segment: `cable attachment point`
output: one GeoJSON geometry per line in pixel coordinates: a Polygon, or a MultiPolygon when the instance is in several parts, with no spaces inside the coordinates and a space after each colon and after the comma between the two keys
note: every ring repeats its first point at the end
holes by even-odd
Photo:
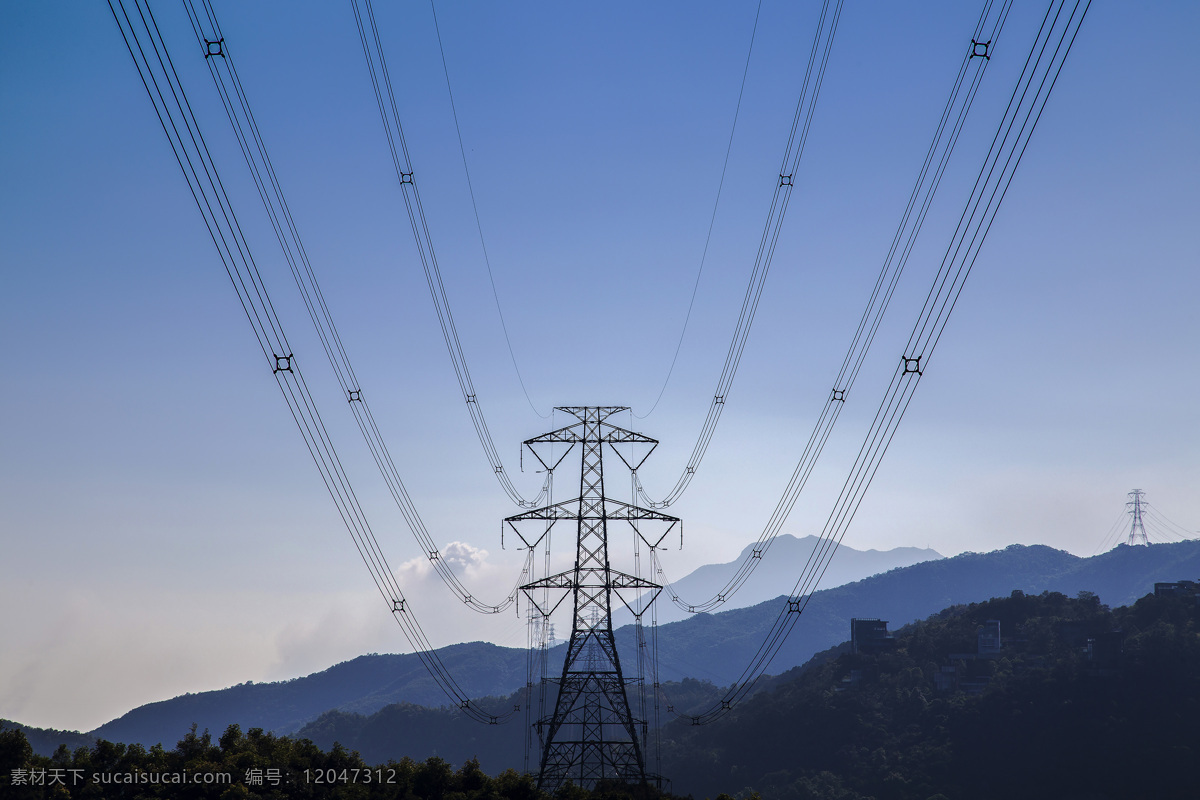
{"type": "Polygon", "coordinates": [[[406,173],[402,172],[400,174],[400,180],[401,184],[413,184],[413,172],[406,173]]]}
{"type": "Polygon", "coordinates": [[[489,718],[489,725],[497,725],[498,723],[498,719],[496,716],[492,715],[489,718]]]}
{"type": "Polygon", "coordinates": [[[431,561],[435,561],[439,558],[440,554],[437,550],[429,551],[429,556],[428,556],[431,561]]]}
{"type": "Polygon", "coordinates": [[[780,186],[793,186],[793,175],[791,174],[783,175],[785,174],[780,174],[780,186]]]}
{"type": "Polygon", "coordinates": [[[986,60],[990,60],[989,47],[990,49],[991,40],[984,42],[980,42],[972,38],[972,51],[971,58],[978,57],[982,57],[986,60]]]}
{"type": "Polygon", "coordinates": [[[289,354],[284,356],[273,354],[275,361],[275,366],[273,370],[273,374],[281,372],[293,372],[292,367],[293,354],[289,354]]]}
{"type": "Polygon", "coordinates": [[[845,390],[840,390],[836,388],[832,390],[831,401],[845,402],[845,390]]]}
{"type": "Polygon", "coordinates": [[[668,705],[667,708],[668,713],[674,713],[674,706],[672,705],[668,705]]]}
{"type": "Polygon", "coordinates": [[[752,558],[761,559],[763,555],[763,551],[762,548],[754,548],[752,551],[752,558]]]}
{"type": "Polygon", "coordinates": [[[361,402],[361,390],[348,390],[348,402],[361,402]]]}
{"type": "Polygon", "coordinates": [[[695,473],[695,467],[693,466],[688,466],[686,470],[687,474],[690,475],[694,475],[695,473]]]}
{"type": "Polygon", "coordinates": [[[205,59],[215,56],[219,56],[225,59],[225,54],[223,50],[223,37],[215,41],[204,39],[206,47],[205,59]]]}
{"type": "Polygon", "coordinates": [[[460,702],[460,709],[468,709],[470,706],[470,699],[465,699],[460,702]]]}
{"type": "Polygon", "coordinates": [[[691,724],[694,726],[698,726],[701,724],[698,716],[691,716],[691,724]]]}
{"type": "Polygon", "coordinates": [[[731,701],[722,699],[721,706],[722,710],[731,710],[731,701]]]}
{"type": "Polygon", "coordinates": [[[919,377],[922,373],[921,364],[921,357],[919,356],[912,358],[905,356],[903,358],[904,374],[916,373],[919,377]]]}
{"type": "Polygon", "coordinates": [[[725,395],[715,395],[714,398],[713,403],[719,405],[723,405],[725,402],[725,395]]]}
{"type": "Polygon", "coordinates": [[[800,613],[800,600],[794,600],[788,599],[788,613],[800,613]]]}
{"type": "Polygon", "coordinates": [[[695,606],[689,604],[688,609],[689,613],[694,614],[696,613],[695,606]]]}
{"type": "Polygon", "coordinates": [[[402,599],[398,600],[393,600],[393,613],[397,612],[404,613],[405,611],[405,605],[406,601],[402,599]]]}
{"type": "Polygon", "coordinates": [[[477,403],[477,399],[475,394],[468,394],[465,399],[468,404],[477,403]]]}

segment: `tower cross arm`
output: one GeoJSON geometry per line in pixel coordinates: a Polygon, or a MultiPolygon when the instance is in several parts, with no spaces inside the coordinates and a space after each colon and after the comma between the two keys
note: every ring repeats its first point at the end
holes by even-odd
{"type": "Polygon", "coordinates": [[[612,589],[662,589],[661,585],[652,582],[642,578],[612,570],[610,570],[612,589]]]}
{"type": "Polygon", "coordinates": [[[582,428],[585,423],[579,422],[551,431],[529,439],[522,442],[526,446],[531,446],[536,444],[559,443],[574,444],[583,441],[583,437],[577,429],[582,428]]]}
{"type": "Polygon", "coordinates": [[[601,423],[602,432],[600,439],[604,444],[638,443],[655,445],[660,444],[658,440],[637,432],[631,431],[606,423],[601,423]]]}
{"type": "MultiPolygon", "coordinates": [[[[648,590],[661,589],[660,585],[642,578],[613,570],[608,570],[609,579],[604,583],[598,585],[602,588],[648,590]]],[[[578,588],[576,572],[571,570],[542,578],[519,587],[523,591],[528,591],[536,589],[573,589],[578,588]]]]}
{"type": "Polygon", "coordinates": [[[595,423],[601,422],[613,414],[630,410],[625,406],[560,406],[555,409],[576,417],[582,421],[589,421],[595,423]]]}
{"type": "MultiPolygon", "coordinates": [[[[626,503],[606,497],[604,515],[607,520],[628,521],[657,521],[669,523],[680,523],[681,519],[658,511],[626,503]]],[[[574,520],[579,518],[578,507],[579,499],[570,500],[530,510],[504,518],[504,522],[509,523],[537,520],[543,521],[574,520]]]]}
{"type": "MultiPolygon", "coordinates": [[[[620,445],[631,444],[654,445],[659,444],[659,440],[648,437],[648,435],[613,425],[607,422],[599,422],[598,426],[602,432],[595,440],[607,445],[620,445]]],[[[558,444],[575,445],[587,438],[587,434],[581,431],[587,424],[582,422],[575,422],[574,425],[569,425],[521,442],[524,446],[558,444]]]]}
{"type": "Polygon", "coordinates": [[[564,589],[569,590],[575,588],[574,575],[574,571],[569,571],[554,575],[548,576],[520,586],[519,589],[523,591],[528,591],[536,589],[564,589]]]}
{"type": "Polygon", "coordinates": [[[538,508],[505,518],[504,522],[511,524],[520,522],[536,520],[547,521],[555,521],[567,519],[572,520],[578,519],[578,500],[576,499],[538,508]]]}
{"type": "Polygon", "coordinates": [[[656,521],[670,523],[681,523],[680,518],[664,514],[654,510],[626,503],[609,498],[605,498],[605,515],[607,519],[633,522],[640,521],[656,521]]]}
{"type": "MultiPolygon", "coordinates": [[[[601,443],[608,444],[638,443],[655,445],[660,444],[658,440],[638,432],[628,430],[604,421],[596,425],[602,430],[598,438],[601,443]]],[[[537,444],[556,443],[575,444],[585,440],[586,434],[580,430],[586,427],[584,422],[577,422],[526,440],[522,444],[529,446],[537,444]]]]}

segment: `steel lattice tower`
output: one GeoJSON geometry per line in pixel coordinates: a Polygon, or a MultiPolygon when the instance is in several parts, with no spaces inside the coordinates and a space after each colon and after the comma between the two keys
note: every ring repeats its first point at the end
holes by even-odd
{"type": "Polygon", "coordinates": [[[524,442],[547,470],[552,472],[577,445],[581,449],[580,497],[526,512],[504,520],[529,547],[536,547],[551,526],[560,521],[574,521],[577,526],[575,566],[570,570],[520,586],[545,619],[569,596],[573,599],[572,628],[552,713],[536,721],[541,750],[538,786],[551,792],[568,780],[589,788],[602,778],[637,783],[658,780],[647,773],[644,746],[647,724],[633,716],[626,689],[638,680],[624,677],[611,623],[614,596],[639,616],[662,588],[658,584],[612,569],[609,558],[608,521],[626,521],[647,546],[656,547],[681,520],[605,496],[603,459],[606,446],[631,470],[636,471],[659,442],[606,422],[607,417],[627,407],[600,406],[596,407],[559,407],[579,421],[524,442]],[[645,537],[645,523],[665,523],[666,527],[655,540],[645,537]],[[522,533],[521,523],[540,522],[538,536],[532,541],[522,533]],[[638,459],[631,455],[639,446],[646,451],[638,459]],[[629,445],[630,458],[615,445],[629,445]],[[568,445],[555,457],[555,445],[568,445]]]}
{"type": "Polygon", "coordinates": [[[1126,504],[1132,519],[1130,532],[1127,541],[1127,545],[1145,545],[1149,544],[1143,521],[1143,508],[1142,508],[1144,492],[1139,489],[1127,494],[1133,499],[1126,504]]]}

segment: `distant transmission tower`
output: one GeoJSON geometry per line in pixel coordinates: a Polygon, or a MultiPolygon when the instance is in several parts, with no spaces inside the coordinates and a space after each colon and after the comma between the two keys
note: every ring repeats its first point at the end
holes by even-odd
{"type": "Polygon", "coordinates": [[[535,722],[541,748],[538,787],[552,792],[569,780],[588,789],[604,778],[630,783],[660,782],[659,776],[647,773],[645,756],[646,722],[633,717],[626,686],[638,682],[623,675],[612,628],[613,595],[639,617],[662,589],[658,584],[612,569],[609,558],[608,521],[625,521],[648,547],[657,547],[680,519],[611,499],[604,494],[603,453],[605,446],[635,472],[658,444],[656,440],[605,422],[606,418],[627,407],[559,407],[579,421],[524,442],[548,471],[554,471],[576,445],[581,449],[580,497],[509,517],[505,521],[529,547],[536,547],[555,522],[568,520],[577,523],[576,557],[573,569],[520,586],[539,613],[547,619],[569,595],[573,600],[572,629],[552,713],[535,722]],[[645,527],[666,524],[658,538],[647,538],[645,527]],[[522,532],[522,523],[537,523],[533,540],[522,532]]]}
{"type": "Polygon", "coordinates": [[[1132,518],[1130,533],[1127,539],[1127,545],[1149,545],[1143,522],[1143,490],[1137,489],[1127,494],[1132,498],[1126,505],[1132,518]]]}

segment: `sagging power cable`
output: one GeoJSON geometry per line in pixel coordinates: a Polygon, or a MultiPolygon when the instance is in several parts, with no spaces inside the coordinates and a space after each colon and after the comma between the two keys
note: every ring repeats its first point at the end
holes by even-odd
{"type": "Polygon", "coordinates": [[[776,181],[768,214],[729,349],[708,411],[690,458],[675,485],[661,501],[651,499],[639,482],[639,493],[646,504],[653,508],[667,508],[680,498],[694,477],[714,434],[743,354],[772,261],[819,97],[844,1],[837,0],[830,10],[830,0],[825,0],[821,9],[784,155],[776,181]]]}
{"type": "Polygon", "coordinates": [[[552,412],[543,413],[538,410],[528,391],[514,351],[502,308],[488,251],[473,187],[455,101],[444,47],[436,10],[435,0],[430,0],[433,21],[459,147],[482,252],[488,275],[490,285],[510,358],[520,386],[530,408],[538,416],[543,419],[549,418],[552,412]]]}
{"type": "Polygon", "coordinates": [[[1076,0],[1064,15],[1067,0],[1053,0],[1047,11],[942,261],[938,272],[857,457],[821,533],[819,546],[815,548],[767,635],[737,680],[714,705],[696,715],[676,715],[700,726],[728,714],[734,704],[749,695],[805,609],[862,502],[934,352],[984,242],[1068,56],[1090,4],[1090,0],[1076,0]]]}
{"type": "Polygon", "coordinates": [[[475,720],[496,725],[516,715],[519,709],[493,715],[478,707],[461,688],[427,638],[402,591],[359,502],[303,376],[300,363],[290,345],[245,236],[151,9],[146,0],[108,0],[110,9],[192,195],[261,350],[333,502],[385,604],[427,670],[451,700],[475,720]]]}
{"type": "Polygon", "coordinates": [[[516,603],[518,580],[500,603],[490,603],[476,597],[462,582],[430,534],[403,482],[382,434],[320,286],[316,273],[307,253],[237,69],[233,51],[222,30],[210,0],[201,0],[202,16],[193,0],[182,1],[198,45],[205,53],[205,61],[262,203],[313,325],[348,406],[396,505],[426,558],[447,587],[467,606],[480,613],[501,613],[516,603]],[[219,43],[219,55],[212,52],[213,46],[219,43]]]}
{"type": "Polygon", "coordinates": [[[651,408],[644,414],[631,414],[639,419],[647,419],[658,406],[673,374],[691,317],[708,253],[720,200],[726,176],[741,107],[763,2],[759,0],[750,37],[749,44],[725,155],[705,241],[684,320],[666,376],[651,408]]]}
{"type": "Polygon", "coordinates": [[[1147,501],[1143,500],[1142,507],[1144,512],[1143,521],[1149,532],[1153,533],[1155,537],[1164,542],[1185,541],[1194,541],[1197,537],[1197,532],[1189,530],[1165,517],[1159,510],[1147,501]]]}
{"type": "Polygon", "coordinates": [[[729,601],[765,558],[803,490],[846,404],[925,221],[998,42],[1013,0],[987,0],[984,4],[920,169],[890,246],[840,368],[787,486],[760,535],[724,586],[704,600],[683,598],[674,587],[656,552],[652,552],[656,578],[663,582],[667,595],[676,606],[690,613],[708,613],[729,601]],[[979,44],[986,41],[985,49],[981,54],[979,44]]]}
{"type": "Polygon", "coordinates": [[[472,380],[460,338],[458,334],[431,236],[406,142],[395,95],[372,5],[371,0],[350,0],[356,25],[396,175],[426,280],[460,390],[486,457],[498,481],[513,502],[524,508],[535,508],[545,498],[540,495],[530,500],[525,499],[508,475],[494,443],[472,380]]]}

